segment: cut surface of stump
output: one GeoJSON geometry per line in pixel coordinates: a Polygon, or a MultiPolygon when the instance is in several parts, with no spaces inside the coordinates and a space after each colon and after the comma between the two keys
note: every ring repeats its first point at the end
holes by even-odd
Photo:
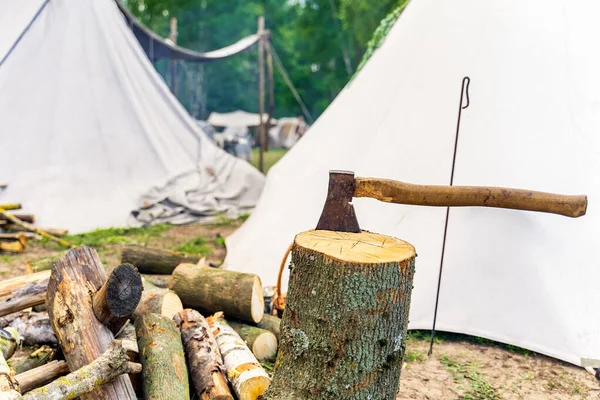
{"type": "Polygon", "coordinates": [[[254,326],[248,325],[233,321],[227,321],[229,325],[233,328],[252,351],[256,358],[260,361],[262,361],[274,359],[277,353],[278,343],[276,336],[270,331],[254,326]]]}
{"type": "Polygon", "coordinates": [[[292,251],[292,260],[287,301],[281,324],[281,341],[272,384],[264,397],[268,400],[341,399],[394,399],[398,388],[402,361],[404,355],[411,294],[413,284],[415,251],[413,246],[399,239],[367,232],[351,233],[315,230],[301,233],[296,236],[292,251]]]}

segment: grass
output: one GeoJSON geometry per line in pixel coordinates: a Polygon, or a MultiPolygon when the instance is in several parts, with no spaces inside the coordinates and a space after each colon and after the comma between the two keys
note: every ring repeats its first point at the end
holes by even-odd
{"type": "MultiPolygon", "coordinates": [[[[265,169],[264,173],[266,174],[271,167],[284,156],[288,149],[271,149],[264,153],[264,165],[265,169]]],[[[259,148],[252,148],[252,155],[253,159],[252,164],[254,166],[258,169],[259,165],[259,148]]]]}
{"type": "Polygon", "coordinates": [[[206,239],[202,237],[197,237],[199,238],[194,239],[183,244],[175,248],[175,250],[183,252],[190,254],[195,254],[206,255],[210,254],[212,250],[211,246],[207,243],[206,239]]]}
{"type": "Polygon", "coordinates": [[[470,390],[460,397],[461,400],[501,400],[500,392],[488,381],[484,374],[480,372],[476,363],[472,362],[460,362],[453,359],[446,355],[442,354],[440,357],[440,361],[449,371],[453,373],[453,377],[456,382],[460,383],[466,380],[470,385],[470,390]]]}
{"type": "Polygon", "coordinates": [[[422,351],[410,349],[406,351],[404,358],[405,361],[409,362],[418,361],[420,362],[425,361],[426,357],[424,352],[422,351]]]}

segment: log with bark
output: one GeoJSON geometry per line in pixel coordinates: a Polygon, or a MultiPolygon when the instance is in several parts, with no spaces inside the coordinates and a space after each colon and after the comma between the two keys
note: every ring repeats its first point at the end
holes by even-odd
{"type": "Polygon", "coordinates": [[[259,322],[262,318],[264,313],[264,301],[261,281],[257,275],[237,272],[184,263],[179,265],[174,271],[169,287],[179,295],[185,307],[195,308],[208,315],[217,312],[222,311],[229,318],[255,323],[259,322]]]}
{"type": "Polygon", "coordinates": [[[45,271],[37,273],[25,275],[10,279],[0,281],[0,300],[5,300],[5,299],[13,296],[14,292],[20,289],[29,284],[45,280],[47,285],[48,278],[50,277],[50,271],[45,271]]]}
{"type": "Polygon", "coordinates": [[[229,325],[233,328],[252,351],[255,357],[260,361],[270,360],[274,359],[277,353],[278,343],[276,336],[272,332],[255,326],[252,326],[233,321],[227,321],[229,325]]]}
{"type": "MultiPolygon", "coordinates": [[[[107,348],[108,344],[114,339],[113,333],[95,317],[92,305],[92,299],[95,293],[99,290],[106,279],[106,274],[96,251],[86,246],[80,246],[69,251],[64,257],[57,261],[48,283],[47,300],[48,313],[52,322],[53,329],[59,341],[70,370],[75,371],[97,359],[107,348]]],[[[111,382],[100,386],[91,393],[82,395],[82,400],[94,399],[98,398],[116,400],[128,399],[135,400],[136,396],[128,376],[123,374],[111,382]]]]}
{"type": "MultiPolygon", "coordinates": [[[[34,223],[35,221],[35,216],[32,214],[10,213],[12,214],[9,214],[20,220],[29,223],[34,223]]],[[[1,216],[0,215],[0,220],[3,221],[8,221],[7,217],[1,216]]]]}
{"type": "Polygon", "coordinates": [[[110,329],[116,335],[129,319],[140,301],[143,288],[141,276],[133,265],[129,264],[121,264],[112,271],[109,277],[100,289],[94,296],[93,301],[93,311],[98,320],[110,329]]]}
{"type": "Polygon", "coordinates": [[[23,344],[28,346],[48,344],[56,346],[58,343],[55,335],[47,312],[21,311],[23,312],[14,313],[0,318],[0,328],[12,327],[20,334],[23,344]]]}
{"type": "Polygon", "coordinates": [[[4,357],[0,353],[0,399],[5,400],[15,400],[21,398],[19,385],[15,378],[14,373],[8,365],[4,357]]]}
{"type": "Polygon", "coordinates": [[[89,396],[97,393],[102,386],[112,382],[119,377],[123,377],[130,373],[140,373],[142,368],[140,364],[129,362],[126,352],[119,340],[115,340],[108,345],[105,352],[91,363],[45,386],[32,390],[23,397],[24,400],[63,400],[73,399],[83,395],[89,396]]]}
{"type": "Polygon", "coordinates": [[[206,319],[214,335],[222,355],[228,379],[230,382],[238,400],[256,400],[266,391],[270,384],[271,380],[251,351],[240,337],[227,323],[224,319],[222,313],[218,313],[213,316],[206,319]]]}
{"type": "Polygon", "coordinates": [[[52,360],[56,352],[54,349],[48,346],[44,345],[26,356],[22,357],[18,359],[13,359],[9,360],[9,364],[16,374],[19,374],[38,367],[47,363],[52,360]]]}
{"type": "Polygon", "coordinates": [[[171,318],[155,313],[136,314],[134,322],[137,335],[140,360],[143,367],[142,374],[144,398],[149,399],[176,399],[185,400],[190,398],[188,375],[180,332],[175,323],[171,318]]]}
{"type": "Polygon", "coordinates": [[[182,301],[176,293],[168,289],[152,288],[146,288],[142,294],[142,298],[136,309],[136,313],[140,314],[147,313],[155,313],[172,318],[174,315],[183,310],[182,301]]]}
{"type": "Polygon", "coordinates": [[[67,363],[63,360],[55,360],[46,364],[16,375],[15,379],[19,384],[21,391],[23,394],[54,381],[56,379],[69,373],[69,369],[67,363]]]}
{"type": "Polygon", "coordinates": [[[272,385],[264,396],[266,400],[309,399],[394,399],[397,392],[404,353],[414,270],[415,249],[409,243],[390,237],[367,232],[349,233],[315,230],[296,235],[292,252],[292,266],[286,308],[282,320],[280,349],[275,367],[272,385]]]}
{"type": "Polygon", "coordinates": [[[179,328],[185,351],[190,376],[200,400],[233,400],[225,375],[225,369],[219,348],[210,328],[203,316],[195,310],[186,309],[175,315],[174,320],[179,328]]]}
{"type": "Polygon", "coordinates": [[[121,260],[122,263],[129,263],[135,265],[141,273],[148,274],[171,274],[176,267],[182,263],[197,263],[202,257],[190,255],[184,253],[166,250],[150,248],[136,245],[127,245],[122,249],[121,260]]]}
{"type": "Polygon", "coordinates": [[[46,289],[48,284],[48,279],[42,279],[25,284],[14,290],[11,294],[0,301],[0,316],[3,316],[23,310],[27,308],[42,304],[45,302],[46,289]]]}
{"type": "Polygon", "coordinates": [[[280,329],[281,319],[275,316],[270,315],[266,313],[261,320],[257,325],[258,327],[269,331],[273,333],[276,337],[278,342],[280,341],[280,329]]]}

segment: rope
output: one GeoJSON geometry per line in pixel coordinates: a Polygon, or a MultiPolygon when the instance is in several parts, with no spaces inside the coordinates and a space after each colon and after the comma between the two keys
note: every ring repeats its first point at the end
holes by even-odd
{"type": "Polygon", "coordinates": [[[293,242],[287,249],[283,258],[281,262],[279,271],[278,276],[276,290],[276,296],[273,300],[273,304],[275,308],[279,312],[283,312],[285,305],[285,299],[282,294],[281,289],[281,284],[283,272],[285,267],[286,261],[293,247],[293,242]]]}
{"type": "Polygon", "coordinates": [[[289,76],[277,54],[274,47],[268,43],[272,52],[273,59],[278,70],[281,74],[284,81],[287,85],[301,108],[304,115],[311,124],[315,121],[314,120],[311,115],[306,106],[292,82],[289,76]]]}

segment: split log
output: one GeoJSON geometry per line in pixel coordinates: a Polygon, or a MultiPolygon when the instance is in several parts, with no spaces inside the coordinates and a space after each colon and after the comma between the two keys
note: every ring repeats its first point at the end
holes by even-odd
{"type": "Polygon", "coordinates": [[[56,379],[69,373],[69,369],[67,363],[62,360],[55,360],[46,364],[16,375],[15,379],[19,384],[22,393],[24,394],[32,390],[47,384],[56,380],[56,379]]]}
{"type": "Polygon", "coordinates": [[[292,251],[292,266],[286,307],[282,320],[280,349],[275,367],[272,385],[264,396],[265,400],[306,399],[394,399],[398,388],[403,356],[405,350],[411,293],[413,285],[415,250],[410,244],[394,238],[367,232],[351,233],[314,230],[296,235],[292,251]]]}
{"type": "Polygon", "coordinates": [[[276,337],[278,342],[280,341],[280,329],[281,319],[275,316],[270,315],[266,313],[261,320],[257,325],[258,327],[269,331],[273,333],[276,337]]]}
{"type": "Polygon", "coordinates": [[[27,356],[14,360],[9,360],[9,364],[16,374],[20,374],[45,364],[51,361],[55,354],[55,350],[48,346],[42,346],[27,356]]]}
{"type": "Polygon", "coordinates": [[[223,318],[222,313],[217,313],[215,316],[206,318],[218,344],[222,355],[228,378],[231,383],[238,400],[257,400],[267,389],[271,381],[268,375],[261,366],[251,351],[240,337],[227,323],[223,318]]]}
{"type": "Polygon", "coordinates": [[[60,253],[44,257],[32,260],[27,261],[26,265],[28,273],[34,273],[42,271],[51,270],[57,261],[67,253],[65,252],[60,253]]]}
{"type": "Polygon", "coordinates": [[[196,263],[202,258],[179,252],[151,248],[135,245],[128,245],[123,248],[121,259],[121,263],[130,263],[137,267],[140,273],[153,274],[171,274],[176,267],[182,263],[196,263]]]}
{"type": "Polygon", "coordinates": [[[182,341],[184,345],[187,362],[191,379],[198,395],[199,393],[201,400],[233,400],[225,375],[225,368],[219,348],[210,328],[203,316],[198,311],[187,309],[180,312],[174,316],[174,320],[181,332],[182,341]]]}
{"type": "Polygon", "coordinates": [[[172,319],[156,313],[137,314],[134,323],[137,335],[140,358],[143,367],[142,374],[144,399],[177,399],[183,400],[190,399],[189,383],[183,347],[179,330],[172,319]]]}
{"type": "Polygon", "coordinates": [[[167,289],[153,288],[155,289],[146,289],[142,294],[142,298],[137,307],[136,313],[140,314],[147,313],[156,313],[171,318],[179,312],[183,310],[182,302],[178,295],[174,291],[167,289]]]}
{"type": "Polygon", "coordinates": [[[10,203],[6,204],[0,204],[0,209],[7,210],[5,211],[13,210],[17,210],[22,208],[22,207],[21,203],[10,203]]]}
{"type": "Polygon", "coordinates": [[[226,321],[236,332],[251,350],[256,358],[260,361],[270,360],[274,359],[277,353],[278,343],[276,336],[270,331],[256,327],[232,321],[226,321]]]}
{"type": "Polygon", "coordinates": [[[264,312],[264,301],[261,281],[257,275],[194,265],[185,263],[180,265],[174,270],[169,287],[179,295],[185,307],[194,308],[209,314],[221,311],[229,318],[256,323],[262,319],[264,312]]]}
{"type": "Polygon", "coordinates": [[[16,329],[10,327],[0,329],[0,352],[3,356],[5,360],[10,359],[15,352],[18,345],[20,344],[21,340],[20,336],[16,329]]]}
{"type": "Polygon", "coordinates": [[[110,329],[116,335],[128,320],[140,301],[143,288],[141,277],[136,268],[130,264],[122,264],[111,272],[110,276],[98,292],[94,295],[93,304],[94,313],[98,320],[110,329]]]}
{"type": "Polygon", "coordinates": [[[15,329],[21,337],[23,344],[28,346],[48,344],[56,346],[58,342],[55,335],[47,312],[35,312],[21,312],[10,314],[4,317],[0,318],[0,328],[11,327],[15,329]]]}
{"type": "Polygon", "coordinates": [[[0,282],[0,300],[5,300],[5,299],[13,296],[13,293],[17,291],[27,285],[31,283],[42,281],[47,281],[50,276],[50,271],[44,271],[39,273],[20,276],[15,278],[5,280],[0,282]]]}
{"type": "Polygon", "coordinates": [[[101,386],[112,382],[118,377],[126,376],[125,374],[141,372],[141,365],[129,362],[125,351],[120,341],[116,340],[109,344],[105,352],[91,363],[75,371],[60,379],[58,379],[47,385],[31,391],[22,397],[24,400],[73,399],[83,395],[89,396],[97,392],[101,386]]]}
{"type": "Polygon", "coordinates": [[[26,247],[20,240],[15,240],[13,241],[0,241],[0,251],[9,253],[13,253],[18,254],[23,253],[26,247]]]}
{"type": "MultiPolygon", "coordinates": [[[[64,257],[57,261],[48,284],[46,304],[52,325],[71,371],[76,371],[100,357],[114,338],[112,332],[95,318],[92,305],[92,297],[101,287],[106,278],[105,271],[96,251],[86,246],[80,246],[69,251],[64,257]]],[[[136,400],[136,396],[128,375],[118,376],[114,381],[98,387],[93,393],[82,395],[82,400],[101,399],[119,400],[126,399],[136,400]]]]}
{"type": "Polygon", "coordinates": [[[3,400],[16,400],[21,398],[19,385],[15,379],[14,373],[8,365],[4,358],[0,353],[0,398],[3,400]]]}
{"type": "Polygon", "coordinates": [[[44,304],[46,296],[46,291],[49,280],[48,279],[44,279],[25,284],[17,289],[9,296],[0,301],[0,316],[3,316],[23,310],[27,308],[42,304],[44,304]]]}

